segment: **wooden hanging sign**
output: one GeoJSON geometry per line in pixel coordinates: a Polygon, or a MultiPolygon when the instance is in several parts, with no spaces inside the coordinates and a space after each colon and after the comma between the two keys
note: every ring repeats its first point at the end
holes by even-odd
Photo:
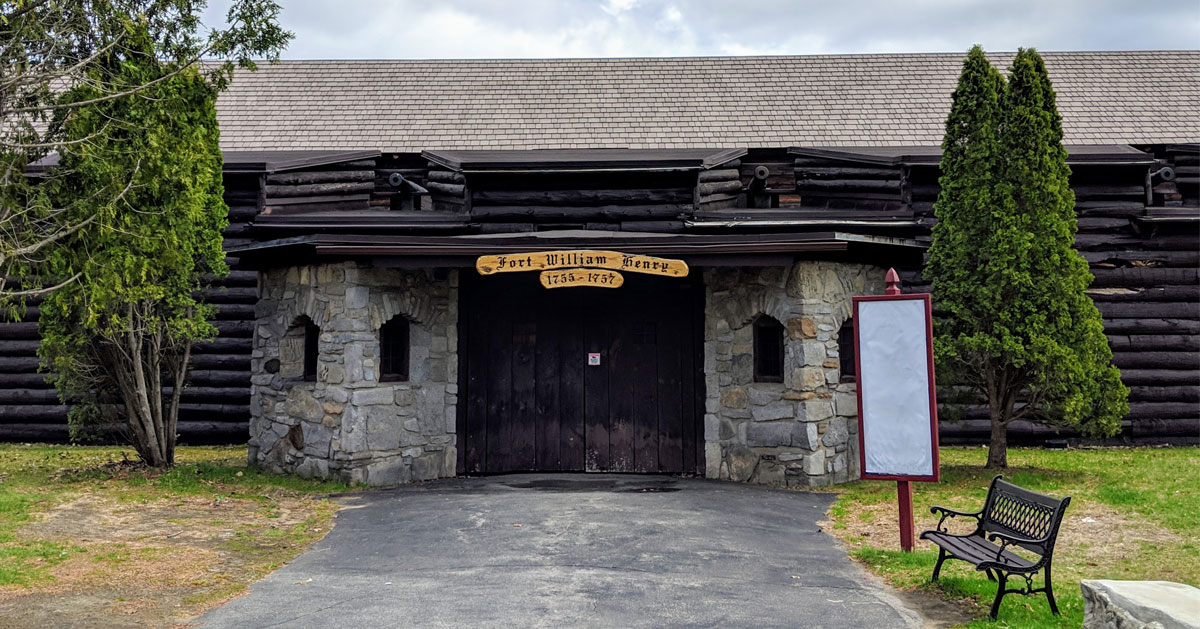
{"type": "Polygon", "coordinates": [[[539,274],[540,283],[546,288],[577,287],[585,286],[590,287],[616,288],[623,285],[624,279],[621,273],[615,271],[581,268],[560,269],[543,271],[539,274]]]}
{"type": "Polygon", "coordinates": [[[673,277],[687,277],[689,270],[687,264],[681,260],[626,254],[613,251],[589,250],[568,250],[480,256],[477,260],[476,269],[482,276],[505,272],[542,271],[558,269],[576,269],[580,267],[589,267],[673,277]]]}

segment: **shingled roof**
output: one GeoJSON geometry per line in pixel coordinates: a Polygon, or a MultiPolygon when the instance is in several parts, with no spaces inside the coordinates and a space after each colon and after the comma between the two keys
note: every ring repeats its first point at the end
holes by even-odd
{"type": "MultiPolygon", "coordinates": [[[[963,57],[962,53],[815,56],[520,60],[292,61],[261,65],[256,73],[240,71],[218,104],[224,150],[327,150],[372,149],[397,152],[444,149],[784,147],[793,146],[924,146],[941,144],[944,120],[963,57]]],[[[1200,51],[1164,52],[1077,52],[1043,53],[1057,92],[1068,144],[1149,144],[1200,141],[1200,51]]],[[[1012,54],[997,54],[990,57],[1002,69],[1011,61],[1012,54]]]]}

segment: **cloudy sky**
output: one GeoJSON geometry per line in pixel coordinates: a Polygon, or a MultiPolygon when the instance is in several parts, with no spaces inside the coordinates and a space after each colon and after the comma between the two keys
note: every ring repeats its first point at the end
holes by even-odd
{"type": "MultiPolygon", "coordinates": [[[[1043,50],[1192,49],[1200,47],[1200,0],[568,0],[279,0],[283,6],[282,23],[297,36],[283,57],[290,59],[418,58],[499,58],[801,54],[963,51],[976,42],[993,52],[1033,46],[1043,50]]],[[[206,21],[212,25],[221,21],[230,0],[212,0],[206,21]]]]}

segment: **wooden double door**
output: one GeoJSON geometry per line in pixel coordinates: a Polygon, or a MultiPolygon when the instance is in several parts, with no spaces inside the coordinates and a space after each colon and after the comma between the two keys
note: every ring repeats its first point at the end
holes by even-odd
{"type": "Polygon", "coordinates": [[[544,289],[533,272],[502,276],[464,277],[460,303],[459,471],[467,474],[524,471],[596,471],[662,473],[698,472],[703,468],[702,286],[687,280],[626,275],[624,287],[544,289]]]}

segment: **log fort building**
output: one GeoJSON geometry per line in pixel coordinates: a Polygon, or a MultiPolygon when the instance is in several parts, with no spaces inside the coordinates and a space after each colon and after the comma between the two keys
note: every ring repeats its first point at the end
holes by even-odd
{"type": "MultiPolygon", "coordinates": [[[[381,484],[466,473],[518,470],[590,470],[692,472],[739,480],[807,485],[841,481],[857,475],[852,359],[848,362],[849,297],[882,291],[883,268],[901,268],[907,293],[928,289],[919,271],[932,224],[943,126],[962,57],[953,53],[849,56],[653,59],[283,62],[238,75],[219,103],[230,224],[225,235],[233,271],[208,297],[219,306],[219,337],[196,348],[180,424],[183,441],[250,441],[252,459],[272,467],[381,484]],[[536,272],[481,275],[473,267],[478,256],[561,250],[601,250],[682,260],[690,267],[686,278],[627,272],[621,288],[542,288],[536,272]]],[[[1046,53],[1064,123],[1079,220],[1077,245],[1096,277],[1092,290],[1132,400],[1120,440],[1197,441],[1200,426],[1200,52],[1046,53]]],[[[64,439],[66,409],[36,370],[36,303],[23,322],[0,324],[0,439],[64,439]]],[[[959,420],[941,425],[943,442],[985,439],[986,414],[968,404],[959,420]]],[[[1018,423],[1012,438],[1031,441],[1072,436],[1018,423]]],[[[991,57],[1003,69],[1010,56],[991,57]]]]}

